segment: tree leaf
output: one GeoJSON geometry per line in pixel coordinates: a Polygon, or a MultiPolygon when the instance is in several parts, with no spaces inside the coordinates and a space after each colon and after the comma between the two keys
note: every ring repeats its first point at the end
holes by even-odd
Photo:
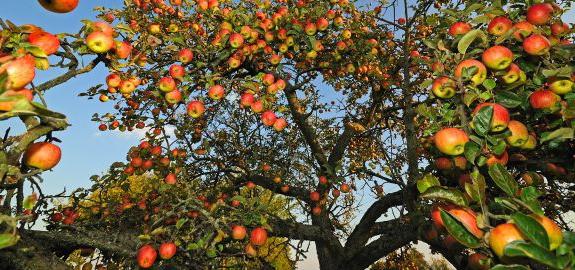
{"type": "Polygon", "coordinates": [[[560,140],[573,139],[574,137],[574,129],[572,128],[560,128],[556,130],[548,133],[544,133],[541,137],[540,141],[542,143],[553,140],[560,140]]]}
{"type": "Polygon", "coordinates": [[[473,164],[475,163],[475,160],[480,153],[481,148],[479,145],[472,141],[470,141],[466,143],[464,147],[464,155],[469,162],[473,164]]]}
{"type": "Polygon", "coordinates": [[[502,90],[503,91],[498,91],[495,95],[495,101],[505,107],[510,108],[514,108],[520,106],[523,102],[520,96],[510,91],[502,90]]]}
{"type": "Polygon", "coordinates": [[[431,187],[435,186],[439,186],[441,185],[438,179],[438,178],[431,174],[426,174],[426,175],[421,178],[422,179],[417,180],[417,188],[420,193],[424,193],[426,191],[431,187]]]}
{"type": "Polygon", "coordinates": [[[538,262],[557,269],[561,269],[558,265],[558,258],[551,252],[547,250],[532,243],[528,243],[524,241],[518,240],[520,241],[514,241],[506,245],[504,251],[504,255],[510,257],[526,257],[538,262]]]}
{"type": "Polygon", "coordinates": [[[453,236],[457,241],[468,247],[473,248],[479,247],[481,244],[480,240],[474,236],[471,232],[468,231],[466,227],[462,224],[454,217],[449,213],[442,209],[440,209],[441,218],[449,234],[453,236]]]}
{"type": "Polygon", "coordinates": [[[449,188],[441,186],[434,186],[426,189],[426,191],[420,195],[421,198],[426,199],[435,199],[444,201],[448,201],[461,206],[467,206],[468,202],[464,195],[460,190],[453,188],[449,188]]]}
{"type": "Polygon", "coordinates": [[[503,165],[499,164],[495,164],[489,167],[488,172],[491,177],[497,186],[502,190],[509,196],[512,197],[516,195],[519,188],[517,183],[503,165]]]}
{"type": "Polygon", "coordinates": [[[522,233],[532,242],[546,249],[549,249],[549,239],[545,230],[542,225],[533,218],[524,214],[520,212],[516,212],[511,216],[513,221],[522,233]]]}
{"type": "Polygon", "coordinates": [[[4,234],[0,234],[0,249],[1,249],[15,245],[18,241],[20,237],[17,235],[9,233],[2,233],[4,234]]]}
{"type": "Polygon", "coordinates": [[[491,106],[484,106],[484,107],[480,109],[474,117],[473,120],[473,128],[479,136],[484,136],[489,132],[491,128],[491,124],[493,113],[493,107],[491,106]]]}
{"type": "Polygon", "coordinates": [[[471,45],[476,38],[481,38],[485,41],[486,37],[482,30],[476,29],[470,31],[463,36],[460,40],[457,47],[458,48],[458,52],[462,54],[465,54],[470,45],[471,45]]]}
{"type": "Polygon", "coordinates": [[[512,264],[514,265],[503,265],[499,264],[489,269],[492,270],[530,270],[530,268],[522,265],[512,264]]]}

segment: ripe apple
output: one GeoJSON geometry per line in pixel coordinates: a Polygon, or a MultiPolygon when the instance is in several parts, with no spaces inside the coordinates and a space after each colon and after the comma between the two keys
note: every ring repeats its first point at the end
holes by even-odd
{"type": "Polygon", "coordinates": [[[320,200],[320,196],[319,192],[315,191],[311,192],[310,193],[310,200],[316,202],[320,200]]]}
{"type": "Polygon", "coordinates": [[[170,92],[176,89],[176,81],[171,77],[164,77],[160,79],[158,83],[158,87],[162,92],[166,92],[164,93],[170,92]]]}
{"type": "Polygon", "coordinates": [[[114,41],[112,36],[99,31],[95,31],[88,35],[86,39],[86,43],[89,49],[94,52],[99,54],[108,52],[108,51],[112,49],[114,45],[114,41]]]}
{"type": "Polygon", "coordinates": [[[246,237],[247,231],[245,227],[241,225],[235,225],[233,226],[232,227],[232,238],[235,240],[242,240],[246,237]]]}
{"type": "Polygon", "coordinates": [[[469,137],[467,135],[463,130],[456,128],[444,128],[436,133],[434,137],[434,142],[439,151],[445,154],[453,156],[459,155],[463,153],[465,144],[469,141],[469,137]]]}
{"type": "Polygon", "coordinates": [[[115,44],[114,51],[118,59],[125,59],[129,57],[131,53],[133,48],[131,44],[129,42],[123,41],[116,41],[115,44]]]}
{"type": "Polygon", "coordinates": [[[136,87],[132,80],[124,80],[120,82],[119,89],[120,93],[125,94],[129,94],[133,92],[134,91],[136,87]]]}
{"type": "Polygon", "coordinates": [[[549,89],[555,93],[555,94],[562,95],[569,93],[573,91],[575,85],[573,81],[568,78],[564,78],[554,77],[549,80],[549,89]]]}
{"type": "Polygon", "coordinates": [[[193,54],[192,50],[186,48],[179,51],[177,58],[178,58],[178,61],[185,64],[191,62],[193,58],[193,54]]]}
{"type": "Polygon", "coordinates": [[[79,0],[38,0],[39,3],[46,9],[53,12],[58,13],[67,13],[72,11],[78,6],[79,0]]]}
{"type": "Polygon", "coordinates": [[[289,186],[287,185],[283,185],[280,189],[283,194],[284,192],[284,194],[289,192],[289,186]]]}
{"type": "Polygon", "coordinates": [[[27,89],[23,89],[19,90],[8,90],[1,94],[0,93],[0,97],[4,98],[13,97],[19,97],[15,99],[10,99],[6,101],[0,101],[0,111],[11,111],[15,108],[16,104],[20,102],[21,98],[27,99],[28,101],[32,101],[33,99],[33,93],[31,90],[27,89]]]}
{"type": "Polygon", "coordinates": [[[516,29],[513,34],[513,35],[517,40],[522,41],[524,38],[529,36],[535,30],[535,26],[533,25],[527,21],[522,21],[515,24],[514,27],[516,29]]]}
{"type": "Polygon", "coordinates": [[[511,135],[506,138],[506,142],[507,141],[509,145],[516,147],[520,147],[525,144],[528,140],[529,139],[529,135],[527,127],[522,123],[518,121],[514,120],[510,120],[508,126],[509,130],[511,131],[511,135]]]}
{"type": "Polygon", "coordinates": [[[485,255],[480,253],[476,253],[469,255],[467,259],[467,266],[466,270],[487,270],[491,268],[490,266],[490,262],[489,258],[485,255]]]}
{"type": "Polygon", "coordinates": [[[536,137],[530,134],[528,137],[527,142],[519,147],[522,149],[529,150],[534,150],[537,145],[537,141],[536,137]]]}
{"type": "Polygon", "coordinates": [[[461,170],[465,170],[467,166],[467,159],[465,157],[461,156],[457,156],[453,158],[453,163],[455,166],[457,168],[461,170]]]}
{"type": "Polygon", "coordinates": [[[474,117],[483,107],[489,106],[493,108],[493,113],[490,128],[491,131],[496,132],[503,131],[508,125],[510,119],[509,112],[506,108],[499,104],[495,103],[481,103],[476,106],[472,113],[474,117]]]}
{"type": "Polygon", "coordinates": [[[274,130],[277,130],[275,131],[280,132],[286,128],[288,124],[287,125],[287,121],[283,118],[277,118],[273,125],[274,130]]]}
{"type": "Polygon", "coordinates": [[[173,173],[169,173],[169,175],[168,173],[164,179],[164,182],[167,184],[172,185],[176,184],[177,180],[177,178],[175,174],[173,173]]]}
{"type": "Polygon", "coordinates": [[[346,183],[342,183],[340,186],[340,189],[338,189],[342,191],[341,192],[345,193],[349,193],[351,190],[350,186],[346,183]]]}
{"type": "Polygon", "coordinates": [[[528,22],[535,25],[543,25],[547,24],[550,20],[553,14],[554,9],[552,5],[548,3],[538,3],[540,4],[535,4],[531,6],[528,8],[526,17],[528,22]]]}
{"type": "Polygon", "coordinates": [[[554,250],[558,248],[561,244],[563,240],[563,237],[561,229],[554,221],[545,216],[536,214],[531,214],[530,216],[534,218],[538,223],[542,225],[546,232],[549,239],[550,249],[550,250],[554,250]]]}
{"type": "Polygon", "coordinates": [[[106,83],[108,87],[119,87],[121,82],[122,82],[120,75],[119,75],[115,73],[110,73],[106,78],[106,83]]]}
{"type": "Polygon", "coordinates": [[[521,75],[522,71],[518,65],[512,63],[507,69],[505,74],[501,76],[501,78],[505,84],[511,84],[517,81],[521,78],[521,75]]]}
{"type": "Polygon", "coordinates": [[[253,245],[248,243],[245,247],[244,252],[245,250],[245,252],[249,257],[253,257],[257,256],[257,251],[254,247],[253,245]]]}
{"type": "Polygon", "coordinates": [[[170,66],[169,71],[170,76],[181,81],[182,81],[184,76],[185,76],[185,69],[183,66],[176,64],[174,64],[170,66]]]}
{"type": "Polygon", "coordinates": [[[556,94],[549,90],[545,90],[542,89],[535,91],[530,95],[529,99],[531,106],[535,109],[546,109],[551,111],[549,112],[554,112],[558,110],[558,105],[561,98],[556,94]]]}
{"type": "Polygon", "coordinates": [[[444,157],[439,157],[435,159],[434,163],[436,168],[440,170],[448,170],[452,169],[453,165],[451,159],[444,157]]]}
{"type": "Polygon", "coordinates": [[[268,74],[264,74],[262,78],[262,81],[265,86],[269,86],[273,84],[275,81],[274,75],[270,73],[266,73],[268,74]]]}
{"type": "Polygon", "coordinates": [[[485,65],[489,68],[495,70],[502,70],[508,68],[512,64],[513,58],[513,54],[511,50],[504,46],[496,45],[485,50],[482,55],[482,60],[485,65]]]}
{"type": "Polygon", "coordinates": [[[197,118],[201,116],[205,112],[205,108],[203,103],[201,101],[195,100],[188,103],[187,108],[187,114],[193,118],[197,118]]]}
{"type": "Polygon", "coordinates": [[[319,31],[323,31],[327,29],[329,25],[329,21],[325,18],[321,17],[323,18],[319,18],[316,23],[317,27],[317,28],[319,31]]]}
{"type": "Polygon", "coordinates": [[[468,59],[459,63],[456,68],[455,73],[455,77],[460,78],[462,77],[463,69],[466,68],[476,67],[477,70],[471,78],[472,83],[475,87],[476,86],[480,85],[486,79],[487,75],[487,70],[484,64],[481,62],[477,60],[473,59],[468,59]]]}
{"type": "Polygon", "coordinates": [[[256,113],[259,113],[263,111],[264,107],[263,103],[259,100],[255,100],[257,101],[253,101],[250,107],[251,107],[252,111],[256,113]]]}
{"type": "Polygon", "coordinates": [[[513,27],[513,23],[511,20],[504,16],[500,16],[493,18],[489,24],[488,25],[487,32],[496,36],[500,36],[504,34],[513,27]]]}
{"type": "Polygon", "coordinates": [[[489,244],[494,253],[500,258],[502,258],[504,254],[504,250],[505,246],[511,242],[518,240],[525,240],[525,237],[520,231],[515,224],[509,223],[501,224],[490,231],[489,238],[489,244]]]}
{"type": "Polygon", "coordinates": [[[317,27],[315,23],[311,22],[309,22],[304,26],[304,30],[306,34],[312,36],[310,35],[315,35],[317,31],[317,27]]]}
{"type": "Polygon", "coordinates": [[[550,51],[551,43],[545,36],[538,34],[534,34],[524,39],[523,44],[523,48],[526,53],[537,56],[543,55],[550,51]]]}
{"type": "Polygon", "coordinates": [[[455,94],[457,89],[455,81],[447,77],[440,77],[435,79],[432,85],[432,91],[435,96],[446,99],[453,97],[455,94]]]}
{"type": "Polygon", "coordinates": [[[11,61],[6,64],[1,68],[5,68],[5,73],[7,76],[5,86],[6,90],[19,90],[23,88],[33,80],[35,76],[35,61],[33,56],[27,54],[27,55],[17,58],[11,61]]]}
{"type": "Polygon", "coordinates": [[[265,112],[264,112],[261,117],[262,121],[265,126],[273,126],[277,119],[277,118],[274,112],[269,110],[265,112]]]}
{"type": "Polygon", "coordinates": [[[139,266],[140,267],[146,269],[152,267],[157,257],[157,253],[156,250],[150,245],[148,244],[143,246],[138,250],[137,255],[137,262],[139,266]]]}
{"type": "Polygon", "coordinates": [[[250,243],[255,246],[260,246],[265,244],[267,240],[268,237],[267,232],[264,228],[260,227],[259,227],[252,229],[250,236],[250,243]]]}
{"type": "Polygon", "coordinates": [[[497,155],[491,154],[490,153],[488,157],[486,163],[488,167],[493,165],[496,164],[500,164],[505,166],[508,162],[509,160],[509,156],[506,150],[501,155],[497,155]]]}
{"type": "Polygon", "coordinates": [[[448,33],[452,36],[456,36],[465,34],[471,30],[471,26],[469,23],[460,21],[455,23],[449,28],[449,29],[448,33]]]}
{"type": "Polygon", "coordinates": [[[551,25],[551,31],[552,35],[557,36],[561,36],[569,32],[570,30],[570,29],[569,25],[563,22],[556,22],[551,25]]]}
{"type": "Polygon", "coordinates": [[[60,41],[56,36],[44,31],[36,31],[31,33],[28,37],[28,42],[33,45],[39,48],[47,55],[51,55],[57,52],[60,45],[60,41]]]}
{"type": "Polygon", "coordinates": [[[431,217],[436,227],[440,228],[444,227],[444,223],[441,217],[440,212],[440,208],[449,213],[453,216],[460,222],[468,229],[470,233],[479,238],[483,237],[484,233],[477,225],[477,217],[475,212],[471,209],[449,204],[446,205],[436,205],[432,208],[431,217]]]}
{"type": "Polygon", "coordinates": [[[56,166],[59,162],[61,158],[61,150],[58,146],[53,144],[49,142],[37,142],[29,145],[24,154],[23,158],[23,162],[26,166],[31,167],[37,168],[43,170],[47,170],[51,169],[56,166]]]}
{"type": "Polygon", "coordinates": [[[245,92],[241,95],[240,100],[240,106],[244,108],[249,107],[253,104],[254,100],[255,99],[253,94],[246,92],[245,92]]]}
{"type": "Polygon", "coordinates": [[[223,98],[225,94],[225,90],[224,90],[223,86],[219,85],[215,85],[211,87],[210,88],[208,91],[208,96],[213,100],[217,101],[223,98]]]}
{"type": "Polygon", "coordinates": [[[177,246],[172,242],[164,242],[166,243],[162,243],[159,248],[159,254],[162,259],[166,260],[170,259],[175,255],[177,250],[177,246]]]}
{"type": "Polygon", "coordinates": [[[244,42],[244,39],[242,35],[237,33],[234,33],[230,35],[229,42],[232,48],[238,48],[242,46],[244,42]]]}
{"type": "Polygon", "coordinates": [[[164,97],[167,103],[171,104],[175,104],[179,103],[182,99],[183,97],[181,92],[177,89],[173,90],[173,91],[166,93],[164,97]]]}

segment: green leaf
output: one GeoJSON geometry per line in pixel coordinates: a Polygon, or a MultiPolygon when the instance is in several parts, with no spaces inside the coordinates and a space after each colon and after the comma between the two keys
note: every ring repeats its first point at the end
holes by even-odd
{"type": "Polygon", "coordinates": [[[539,214],[543,214],[543,210],[538,199],[541,195],[543,195],[537,188],[533,186],[522,188],[520,198],[523,203],[530,208],[529,209],[529,210],[535,213],[539,214]]]}
{"type": "Polygon", "coordinates": [[[493,107],[491,106],[483,106],[477,113],[474,117],[473,120],[473,128],[479,136],[484,136],[489,132],[491,128],[491,124],[493,113],[493,107]]]}
{"type": "Polygon", "coordinates": [[[490,90],[494,89],[497,85],[498,84],[494,81],[496,80],[490,79],[485,79],[487,80],[483,81],[482,85],[488,90],[490,90]]]}
{"type": "Polygon", "coordinates": [[[460,40],[457,47],[460,54],[465,54],[470,45],[472,44],[475,39],[480,38],[483,40],[486,40],[486,36],[483,32],[482,30],[476,29],[470,31],[463,36],[460,40]]]}
{"type": "Polygon", "coordinates": [[[443,222],[449,234],[453,236],[457,241],[470,248],[475,248],[480,246],[481,244],[480,240],[474,236],[471,232],[468,231],[466,227],[462,224],[454,217],[449,213],[442,209],[440,209],[440,215],[443,222]]]}
{"type": "Polygon", "coordinates": [[[467,206],[468,202],[463,193],[459,190],[454,188],[450,188],[439,186],[434,186],[426,189],[426,191],[419,196],[423,199],[433,199],[437,200],[448,201],[461,206],[467,206]]]}
{"type": "Polygon", "coordinates": [[[464,155],[469,162],[473,164],[474,164],[475,160],[480,153],[481,148],[480,145],[479,145],[472,141],[470,141],[466,143],[464,147],[464,155]]]}
{"type": "Polygon", "coordinates": [[[425,176],[418,180],[417,181],[416,186],[417,184],[417,188],[420,193],[424,193],[426,191],[431,187],[435,186],[439,186],[441,185],[438,179],[438,178],[431,174],[426,174],[425,176]]]}
{"type": "Polygon", "coordinates": [[[4,248],[9,247],[15,245],[18,241],[20,237],[17,235],[9,233],[2,233],[4,234],[0,234],[0,250],[4,248]]]}
{"type": "Polygon", "coordinates": [[[553,140],[558,140],[560,141],[568,139],[573,139],[574,137],[574,129],[572,128],[560,128],[556,130],[548,133],[544,133],[541,137],[541,143],[542,143],[553,140]]]}
{"type": "Polygon", "coordinates": [[[545,230],[543,226],[533,218],[524,214],[520,212],[516,212],[511,216],[513,221],[522,233],[532,242],[546,249],[549,249],[549,239],[545,230]]]}
{"type": "Polygon", "coordinates": [[[491,177],[497,186],[502,190],[509,196],[511,197],[515,196],[519,188],[517,183],[503,165],[499,164],[495,164],[489,167],[488,172],[491,177]]]}
{"type": "Polygon", "coordinates": [[[515,93],[509,91],[501,90],[503,91],[498,91],[495,95],[495,101],[505,107],[510,108],[514,108],[520,106],[523,102],[520,96],[515,93]]]}
{"type": "Polygon", "coordinates": [[[186,222],[187,224],[188,219],[186,218],[180,218],[176,223],[176,225],[175,225],[177,229],[180,229],[186,222]]]}
{"type": "Polygon", "coordinates": [[[534,244],[523,241],[513,241],[505,246],[504,255],[508,257],[526,257],[538,262],[554,268],[560,269],[557,263],[558,259],[553,253],[545,249],[534,244]]]}
{"type": "Polygon", "coordinates": [[[433,82],[433,80],[432,79],[428,79],[424,81],[420,84],[420,87],[424,89],[430,86],[433,82]]]}
{"type": "Polygon", "coordinates": [[[464,104],[468,107],[478,98],[478,94],[474,92],[466,92],[463,97],[463,100],[464,104]]]}
{"type": "Polygon", "coordinates": [[[474,187],[470,190],[473,193],[469,194],[475,201],[480,202],[484,202],[485,200],[485,195],[486,185],[485,178],[478,170],[474,170],[470,175],[472,181],[472,185],[470,186],[474,187]]]}

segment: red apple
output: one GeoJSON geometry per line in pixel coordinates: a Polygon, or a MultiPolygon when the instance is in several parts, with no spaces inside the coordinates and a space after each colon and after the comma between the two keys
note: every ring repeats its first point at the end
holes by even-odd
{"type": "Polygon", "coordinates": [[[436,133],[434,137],[434,142],[439,151],[445,154],[453,156],[459,155],[463,153],[465,144],[469,141],[469,137],[467,135],[463,130],[456,128],[444,128],[436,133]]]}
{"type": "Polygon", "coordinates": [[[7,76],[5,86],[6,90],[19,90],[23,88],[30,83],[31,83],[35,76],[35,61],[33,56],[27,54],[27,55],[17,58],[1,66],[0,65],[0,70],[4,69],[7,76]]]}
{"type": "Polygon", "coordinates": [[[504,34],[513,27],[513,23],[511,20],[504,16],[498,16],[491,20],[491,21],[488,25],[487,32],[496,36],[500,36],[504,34]]]}
{"type": "Polygon", "coordinates": [[[119,87],[121,82],[122,82],[120,75],[119,75],[115,73],[110,73],[106,78],[106,83],[108,87],[119,87]]]}
{"type": "Polygon", "coordinates": [[[444,157],[439,157],[434,160],[435,167],[440,170],[450,170],[453,166],[451,159],[444,157]]]}
{"type": "Polygon", "coordinates": [[[181,81],[182,81],[185,75],[185,69],[183,66],[176,64],[174,64],[170,66],[169,70],[170,76],[181,81]]]}
{"type": "Polygon", "coordinates": [[[23,163],[27,165],[25,166],[37,168],[43,170],[47,170],[51,169],[56,166],[59,162],[61,158],[61,150],[58,146],[53,144],[49,142],[37,142],[29,145],[24,154],[23,159],[23,163]]]}
{"type": "Polygon", "coordinates": [[[491,154],[487,157],[486,165],[489,167],[495,164],[500,164],[504,166],[508,163],[509,159],[509,156],[507,151],[504,151],[503,153],[499,155],[491,154]]]}
{"type": "Polygon", "coordinates": [[[242,46],[244,42],[244,39],[242,35],[237,33],[234,33],[230,35],[229,42],[232,48],[238,48],[242,46]]]}
{"type": "Polygon", "coordinates": [[[277,118],[274,112],[272,111],[267,111],[263,113],[261,117],[262,121],[265,126],[273,126],[277,119],[277,118]]]}
{"type": "Polygon", "coordinates": [[[538,56],[543,55],[550,51],[551,43],[545,36],[538,34],[534,34],[524,39],[523,44],[523,48],[525,52],[531,55],[535,55],[538,56]]]}
{"type": "Polygon", "coordinates": [[[465,34],[471,30],[471,26],[469,23],[460,21],[453,24],[449,29],[448,33],[452,36],[462,35],[465,34]]]}
{"type": "Polygon", "coordinates": [[[551,33],[555,36],[561,36],[569,32],[570,30],[570,29],[569,25],[563,22],[556,22],[551,25],[551,33]]]}
{"type": "Polygon", "coordinates": [[[268,237],[267,232],[264,228],[260,227],[259,227],[252,229],[250,236],[250,243],[255,246],[260,246],[265,244],[267,240],[268,237]]]}
{"type": "Polygon", "coordinates": [[[242,94],[240,98],[240,106],[244,108],[246,107],[250,107],[253,104],[254,100],[255,99],[253,94],[246,92],[242,94]]]}
{"type": "Polygon", "coordinates": [[[246,237],[247,231],[245,227],[240,225],[234,225],[232,228],[232,238],[235,240],[242,240],[246,237]]]}
{"type": "Polygon", "coordinates": [[[253,101],[250,107],[251,107],[252,111],[256,113],[259,113],[263,111],[264,107],[263,103],[259,100],[255,100],[257,101],[253,101]]]}
{"type": "Polygon", "coordinates": [[[440,98],[445,98],[445,99],[453,97],[455,95],[457,87],[456,88],[456,83],[451,79],[447,77],[440,77],[435,79],[432,85],[432,91],[434,95],[440,98]]]}
{"type": "Polygon", "coordinates": [[[79,0],[38,0],[39,3],[46,9],[53,12],[58,13],[67,13],[72,11],[78,6],[79,0]]]}
{"type": "Polygon", "coordinates": [[[500,224],[490,231],[489,238],[489,244],[494,253],[499,257],[503,257],[504,253],[504,249],[506,245],[514,241],[519,240],[525,240],[525,237],[520,231],[515,224],[506,223],[504,224],[500,224]]]}
{"type": "Polygon", "coordinates": [[[116,41],[115,44],[114,51],[116,55],[119,59],[125,59],[129,57],[132,51],[132,46],[129,42],[123,41],[116,41]]]}
{"type": "Polygon", "coordinates": [[[223,98],[225,94],[225,90],[224,90],[223,86],[219,85],[215,85],[211,87],[210,88],[208,91],[208,96],[212,99],[216,101],[217,101],[223,98]]]}
{"type": "Polygon", "coordinates": [[[177,57],[180,62],[185,64],[191,62],[193,58],[193,54],[192,50],[185,48],[187,49],[184,49],[180,50],[177,57]]]}
{"type": "Polygon", "coordinates": [[[114,41],[112,36],[99,31],[95,31],[90,34],[86,37],[86,43],[88,47],[91,51],[99,54],[108,52],[108,51],[112,49],[114,45],[114,41]]]}
{"type": "Polygon", "coordinates": [[[507,141],[509,145],[516,147],[520,147],[526,143],[528,141],[529,137],[529,133],[527,128],[524,124],[520,122],[515,120],[510,120],[508,126],[509,130],[511,131],[511,135],[506,138],[506,142],[507,141]]]}
{"type": "Polygon", "coordinates": [[[320,200],[320,196],[319,192],[315,191],[311,192],[310,193],[310,200],[316,202],[320,200]]]}
{"type": "Polygon", "coordinates": [[[485,65],[489,68],[495,70],[501,70],[505,69],[511,65],[513,60],[513,54],[511,50],[506,47],[500,45],[496,45],[485,50],[482,55],[482,60],[485,65]]]}
{"type": "Polygon", "coordinates": [[[115,36],[115,32],[113,27],[109,24],[105,22],[101,21],[97,21],[97,22],[92,23],[91,28],[90,30],[94,31],[98,31],[102,32],[107,35],[112,36],[112,37],[115,36]]]}
{"type": "Polygon", "coordinates": [[[133,92],[134,91],[136,87],[132,80],[124,80],[120,82],[119,89],[120,93],[125,94],[129,94],[133,92]]]}
{"type": "Polygon", "coordinates": [[[264,74],[262,78],[262,81],[265,86],[269,86],[273,84],[275,81],[274,75],[269,73],[265,74],[264,74]]]}
{"type": "Polygon", "coordinates": [[[535,30],[535,26],[530,23],[526,21],[522,21],[515,24],[514,27],[516,29],[513,34],[514,37],[518,40],[522,41],[524,38],[529,36],[535,30]]]}
{"type": "Polygon", "coordinates": [[[532,24],[537,25],[544,25],[548,23],[552,17],[553,13],[554,10],[552,5],[548,3],[538,3],[540,4],[535,4],[531,6],[528,8],[526,17],[528,21],[532,24]]]}
{"type": "Polygon", "coordinates": [[[475,253],[470,255],[469,254],[467,261],[467,266],[466,270],[489,270],[490,268],[490,262],[489,258],[485,255],[480,253],[475,253]]]}
{"type": "Polygon", "coordinates": [[[159,248],[159,254],[162,259],[166,260],[170,259],[176,254],[177,250],[177,246],[172,242],[164,242],[166,243],[162,243],[159,248]]]}
{"type": "Polygon", "coordinates": [[[176,184],[177,180],[177,178],[175,174],[173,173],[169,173],[169,175],[168,173],[164,179],[164,182],[167,184],[172,185],[176,184]]]}
{"type": "Polygon", "coordinates": [[[315,23],[311,22],[309,22],[305,25],[304,30],[306,34],[312,36],[310,35],[315,35],[317,31],[317,27],[315,23]]]}
{"type": "Polygon", "coordinates": [[[503,76],[502,74],[501,78],[505,84],[511,84],[517,81],[521,78],[522,74],[522,71],[519,66],[515,64],[511,64],[506,71],[506,72],[503,76]]]}
{"type": "Polygon", "coordinates": [[[483,237],[484,233],[477,225],[477,217],[475,212],[469,208],[462,207],[451,204],[444,205],[435,205],[432,209],[431,213],[431,217],[434,223],[437,228],[444,228],[444,223],[440,214],[440,208],[452,215],[468,229],[470,233],[479,238],[483,237]]]}
{"type": "Polygon", "coordinates": [[[530,95],[529,99],[531,106],[535,109],[550,109],[550,110],[554,111],[556,106],[561,99],[558,95],[549,90],[545,90],[541,89],[534,92],[530,95]]]}
{"type": "Polygon", "coordinates": [[[493,109],[493,113],[490,127],[492,131],[497,132],[502,131],[507,127],[510,120],[509,112],[506,108],[499,104],[495,103],[481,103],[476,106],[472,113],[474,116],[478,113],[480,109],[487,106],[491,106],[493,109]]]}
{"type": "Polygon", "coordinates": [[[170,92],[176,89],[176,84],[175,80],[171,77],[164,77],[160,79],[158,83],[158,88],[163,92],[170,92]]]}
{"type": "Polygon", "coordinates": [[[175,104],[179,103],[182,99],[183,98],[182,93],[178,90],[176,89],[172,91],[167,93],[166,93],[164,97],[167,103],[171,104],[175,104]]]}
{"type": "Polygon", "coordinates": [[[187,114],[193,118],[197,118],[201,116],[205,112],[205,108],[203,103],[201,101],[193,100],[195,101],[191,101],[187,106],[187,114]]]}
{"type": "Polygon", "coordinates": [[[471,78],[470,78],[473,85],[477,86],[483,83],[487,76],[487,70],[484,64],[481,62],[477,60],[473,59],[468,59],[459,63],[455,70],[455,77],[460,78],[462,77],[463,73],[463,69],[466,68],[476,67],[477,70],[471,78]]]}
{"type": "Polygon", "coordinates": [[[51,55],[57,52],[60,45],[60,41],[56,36],[44,31],[37,31],[31,33],[28,37],[28,42],[33,45],[39,48],[47,55],[51,55]]]}
{"type": "Polygon", "coordinates": [[[148,244],[143,246],[138,250],[137,255],[137,262],[139,266],[140,267],[146,269],[152,267],[157,257],[157,253],[156,250],[150,245],[148,244]]]}
{"type": "Polygon", "coordinates": [[[280,132],[288,126],[287,121],[283,118],[277,118],[273,125],[274,130],[277,130],[275,131],[280,132]]]}

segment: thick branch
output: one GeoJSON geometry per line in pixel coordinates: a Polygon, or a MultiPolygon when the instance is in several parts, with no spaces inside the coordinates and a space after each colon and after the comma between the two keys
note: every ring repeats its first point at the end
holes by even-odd
{"type": "MultiPolygon", "coordinates": [[[[15,246],[0,250],[0,270],[27,270],[31,269],[38,270],[68,270],[73,268],[65,264],[65,262],[52,253],[46,250],[44,241],[38,240],[31,236],[23,234],[21,240],[15,246]]],[[[53,243],[59,240],[53,239],[53,243]]]]}
{"type": "Polygon", "coordinates": [[[66,82],[71,79],[78,75],[83,74],[89,72],[95,68],[103,59],[99,56],[93,60],[87,65],[82,68],[78,69],[71,69],[65,73],[60,76],[49,81],[43,83],[35,88],[37,92],[38,91],[44,91],[66,82]]]}
{"type": "Polygon", "coordinates": [[[255,175],[247,177],[244,182],[251,181],[257,185],[269,190],[277,194],[282,194],[286,196],[293,197],[309,203],[311,202],[309,198],[309,191],[305,188],[294,186],[289,186],[289,191],[285,193],[281,191],[282,184],[275,183],[272,178],[264,176],[258,175],[255,175]]]}
{"type": "Polygon", "coordinates": [[[365,213],[349,237],[344,247],[348,250],[353,251],[364,245],[372,236],[371,231],[374,224],[389,208],[403,204],[403,191],[402,190],[392,193],[388,194],[380,199],[373,203],[365,213]]]}

